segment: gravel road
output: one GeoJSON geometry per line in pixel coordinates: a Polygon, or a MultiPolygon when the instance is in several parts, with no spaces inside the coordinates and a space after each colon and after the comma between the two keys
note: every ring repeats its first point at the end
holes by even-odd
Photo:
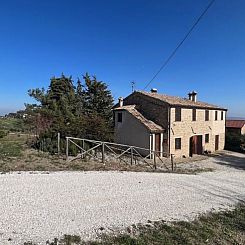
{"type": "Polygon", "coordinates": [[[94,238],[101,227],[109,229],[120,229],[136,223],[162,219],[169,221],[174,220],[189,220],[195,218],[198,214],[214,210],[218,210],[231,207],[240,200],[245,200],[245,171],[232,163],[245,164],[245,155],[235,154],[223,160],[212,158],[202,161],[202,164],[223,166],[214,172],[208,172],[196,175],[191,175],[156,173],[112,172],[82,172],[26,173],[13,173],[0,175],[0,244],[22,244],[27,241],[32,241],[42,245],[49,239],[60,237],[64,234],[77,234],[86,239],[94,238]]]}

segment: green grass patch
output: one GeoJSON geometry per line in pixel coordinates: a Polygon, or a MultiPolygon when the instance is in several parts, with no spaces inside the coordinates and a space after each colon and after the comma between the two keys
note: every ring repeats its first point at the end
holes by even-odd
{"type": "Polygon", "coordinates": [[[26,137],[16,134],[10,134],[12,135],[8,135],[2,138],[0,138],[0,159],[4,159],[8,158],[19,157],[21,156],[24,148],[24,145],[26,141],[26,137]]]}
{"type": "Polygon", "coordinates": [[[24,121],[23,119],[11,118],[0,118],[0,130],[3,130],[9,132],[22,132],[24,131],[26,127],[24,123],[24,121]]]}

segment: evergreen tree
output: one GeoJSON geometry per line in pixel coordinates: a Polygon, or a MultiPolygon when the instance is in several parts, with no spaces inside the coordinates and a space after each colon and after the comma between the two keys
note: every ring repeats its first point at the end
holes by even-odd
{"type": "Polygon", "coordinates": [[[112,119],[112,113],[111,109],[113,105],[113,98],[111,92],[108,88],[106,84],[101,81],[97,81],[97,79],[94,75],[91,79],[87,72],[83,77],[85,81],[85,97],[86,109],[88,113],[96,113],[103,118],[107,119],[109,123],[112,119]]]}
{"type": "Polygon", "coordinates": [[[80,115],[84,114],[85,110],[85,93],[83,89],[83,86],[79,78],[78,78],[76,90],[76,115],[78,116],[82,116],[80,115]]]}
{"type": "MultiPolygon", "coordinates": [[[[52,145],[56,144],[56,137],[58,132],[60,132],[62,137],[69,136],[89,138],[99,140],[112,140],[112,113],[111,109],[113,105],[113,98],[110,91],[105,83],[97,80],[95,76],[91,78],[87,72],[83,77],[84,81],[84,84],[78,79],[76,88],[73,84],[72,77],[66,77],[62,74],[60,78],[51,77],[50,85],[47,91],[44,89],[33,89],[28,91],[29,95],[35,99],[38,103],[37,105],[26,105],[26,110],[29,110],[29,122],[31,122],[36,129],[36,132],[39,136],[39,140],[48,139],[48,142],[52,145]]],[[[49,146],[49,150],[52,149],[54,148],[49,146]]]]}

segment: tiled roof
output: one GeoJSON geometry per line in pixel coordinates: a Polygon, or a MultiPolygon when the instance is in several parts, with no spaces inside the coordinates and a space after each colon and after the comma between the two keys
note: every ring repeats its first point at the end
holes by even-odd
{"type": "Polygon", "coordinates": [[[219,106],[199,101],[195,102],[186,98],[176,97],[177,96],[172,96],[156,93],[141,91],[137,91],[134,93],[142,94],[149,97],[162,101],[170,105],[177,106],[195,107],[202,108],[211,109],[215,109],[228,110],[219,106]]]}
{"type": "Polygon", "coordinates": [[[226,123],[226,127],[231,128],[242,128],[245,124],[245,120],[227,120],[226,123]]]}
{"type": "Polygon", "coordinates": [[[147,119],[136,109],[136,105],[126,105],[124,106],[115,108],[114,110],[125,110],[127,111],[143,124],[150,132],[162,132],[165,130],[159,125],[158,125],[152,121],[147,119]]]}

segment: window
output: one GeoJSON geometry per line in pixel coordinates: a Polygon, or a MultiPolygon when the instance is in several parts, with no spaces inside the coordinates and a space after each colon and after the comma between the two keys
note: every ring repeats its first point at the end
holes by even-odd
{"type": "Polygon", "coordinates": [[[205,143],[209,143],[209,134],[205,134],[205,143]]]}
{"type": "Polygon", "coordinates": [[[224,112],[222,110],[221,115],[221,120],[224,120],[224,112]]]}
{"type": "Polygon", "coordinates": [[[193,109],[192,112],[192,121],[196,121],[196,109],[193,109]]]}
{"type": "Polygon", "coordinates": [[[218,111],[215,111],[215,121],[219,120],[218,119],[218,111]]]}
{"type": "Polygon", "coordinates": [[[209,110],[205,110],[205,121],[209,121],[209,110]]]}
{"type": "Polygon", "coordinates": [[[176,149],[181,149],[181,138],[176,138],[175,141],[175,149],[178,150],[176,149]]]}
{"type": "Polygon", "coordinates": [[[118,121],[117,119],[118,122],[122,122],[122,113],[120,111],[118,114],[118,119],[117,117],[118,121]]]}
{"type": "Polygon", "coordinates": [[[179,108],[175,108],[175,121],[181,121],[181,108],[177,107],[179,108]]]}

